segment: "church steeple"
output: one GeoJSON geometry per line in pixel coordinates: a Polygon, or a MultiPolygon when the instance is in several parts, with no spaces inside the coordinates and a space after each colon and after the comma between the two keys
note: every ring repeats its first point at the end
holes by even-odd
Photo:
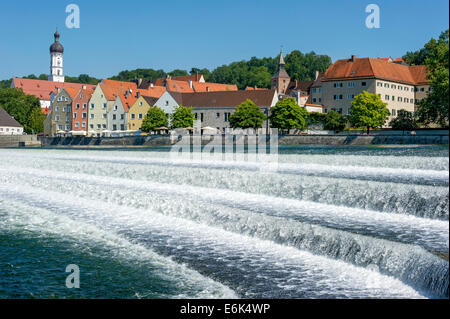
{"type": "Polygon", "coordinates": [[[280,95],[285,94],[287,88],[290,82],[290,77],[286,71],[284,67],[285,66],[285,62],[283,57],[282,50],[280,50],[280,53],[278,63],[278,69],[276,73],[274,75],[271,80],[271,87],[272,89],[276,89],[278,94],[280,95]]]}
{"type": "Polygon", "coordinates": [[[50,70],[49,81],[60,82],[64,82],[65,79],[63,73],[63,58],[64,48],[59,41],[60,35],[57,29],[54,35],[54,43],[50,47],[50,51],[51,61],[50,70]]]}

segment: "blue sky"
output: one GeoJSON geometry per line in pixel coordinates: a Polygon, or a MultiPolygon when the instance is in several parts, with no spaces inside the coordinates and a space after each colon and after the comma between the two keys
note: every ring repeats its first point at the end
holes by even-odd
{"type": "Polygon", "coordinates": [[[65,48],[64,71],[66,75],[76,76],[83,73],[98,77],[109,77],[124,69],[146,68],[163,69],[167,71],[177,68],[190,70],[191,67],[206,67],[212,69],[220,65],[253,57],[276,56],[282,44],[285,52],[297,49],[303,52],[314,52],[331,56],[332,60],[346,58],[353,54],[360,57],[398,57],[409,51],[419,49],[432,37],[436,37],[449,26],[448,0],[339,0],[304,1],[231,0],[226,1],[206,0],[181,1],[177,0],[90,1],[84,0],[59,1],[50,0],[30,1],[24,0],[19,2],[0,1],[0,79],[49,72],[49,49],[56,26],[61,34],[61,41],[65,48]],[[366,6],[371,3],[379,4],[381,17],[381,29],[369,29],[365,28],[366,6]],[[67,15],[64,8],[71,3],[78,4],[81,12],[81,29],[66,29],[65,22],[67,15]]]}

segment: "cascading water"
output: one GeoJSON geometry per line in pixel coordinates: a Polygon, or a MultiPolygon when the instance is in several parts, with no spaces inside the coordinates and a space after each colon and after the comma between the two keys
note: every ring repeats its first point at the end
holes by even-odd
{"type": "MultiPolygon", "coordinates": [[[[449,231],[448,148],[435,147],[426,149],[331,149],[291,148],[279,156],[279,166],[274,170],[266,170],[263,164],[249,162],[191,161],[171,159],[167,151],[161,151],[0,150],[0,234],[22,238],[24,231],[57,242],[70,239],[69,246],[102,251],[118,251],[113,260],[134,261],[133,267],[159,269],[151,279],[152,283],[174,276],[167,284],[172,290],[158,294],[139,286],[131,297],[180,297],[347,298],[391,298],[448,297],[449,273],[448,263],[449,231]],[[171,266],[159,261],[170,257],[171,266]],[[190,288],[180,285],[185,279],[189,282],[190,288]]],[[[8,289],[0,289],[0,294],[8,295],[8,289]]],[[[112,253],[102,253],[102,258],[112,253]]]]}

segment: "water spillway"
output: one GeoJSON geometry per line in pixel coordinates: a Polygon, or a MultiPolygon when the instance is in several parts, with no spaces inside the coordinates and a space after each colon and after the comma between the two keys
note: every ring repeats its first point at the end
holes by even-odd
{"type": "MultiPolygon", "coordinates": [[[[0,150],[0,232],[11,234],[24,230],[44,239],[48,234],[65,236],[58,228],[70,228],[71,245],[88,240],[91,246],[105,246],[103,238],[114,238],[114,246],[109,242],[108,250],[113,250],[117,242],[126,243],[128,251],[142,257],[137,258],[140,269],[154,268],[152,261],[169,258],[173,264],[169,270],[159,262],[160,270],[152,282],[171,273],[178,273],[174,281],[166,284],[176,292],[166,293],[161,297],[191,296],[269,298],[448,298],[448,260],[441,256],[448,256],[448,148],[416,149],[413,156],[402,150],[366,149],[353,153],[347,149],[322,149],[315,151],[307,148],[280,154],[277,170],[267,171],[260,163],[242,162],[187,161],[171,159],[168,151],[0,150]],[[180,286],[181,279],[186,277],[195,289],[180,286]]],[[[114,260],[122,261],[125,257],[118,253],[114,260]]],[[[154,296],[140,290],[138,296],[154,296]]]]}

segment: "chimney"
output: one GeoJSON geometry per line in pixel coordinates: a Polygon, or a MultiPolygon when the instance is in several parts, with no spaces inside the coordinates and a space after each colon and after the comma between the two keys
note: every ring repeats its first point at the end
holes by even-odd
{"type": "Polygon", "coordinates": [[[137,82],[139,89],[141,87],[143,80],[144,79],[140,78],[138,80],[138,84],[137,82]]]}
{"type": "Polygon", "coordinates": [[[86,90],[86,85],[84,85],[82,86],[83,90],[86,90]]]}
{"type": "Polygon", "coordinates": [[[140,92],[138,90],[137,92],[136,95],[137,93],[137,98],[141,97],[140,96],[140,92]]]}
{"type": "Polygon", "coordinates": [[[192,80],[187,81],[189,82],[189,86],[192,90],[193,87],[193,83],[192,80]]]}
{"type": "Polygon", "coordinates": [[[351,61],[354,62],[355,62],[356,58],[356,56],[354,55],[351,56],[351,61]]]}
{"type": "Polygon", "coordinates": [[[150,83],[150,87],[153,88],[154,86],[154,84],[152,83],[150,83]]]}
{"type": "Polygon", "coordinates": [[[209,92],[209,87],[207,85],[206,90],[206,92],[209,92]]]}
{"type": "Polygon", "coordinates": [[[317,80],[319,76],[319,72],[320,71],[316,70],[315,75],[315,80],[317,80]]]}
{"type": "Polygon", "coordinates": [[[125,97],[128,98],[129,94],[129,93],[128,89],[125,93],[125,97]]]}

